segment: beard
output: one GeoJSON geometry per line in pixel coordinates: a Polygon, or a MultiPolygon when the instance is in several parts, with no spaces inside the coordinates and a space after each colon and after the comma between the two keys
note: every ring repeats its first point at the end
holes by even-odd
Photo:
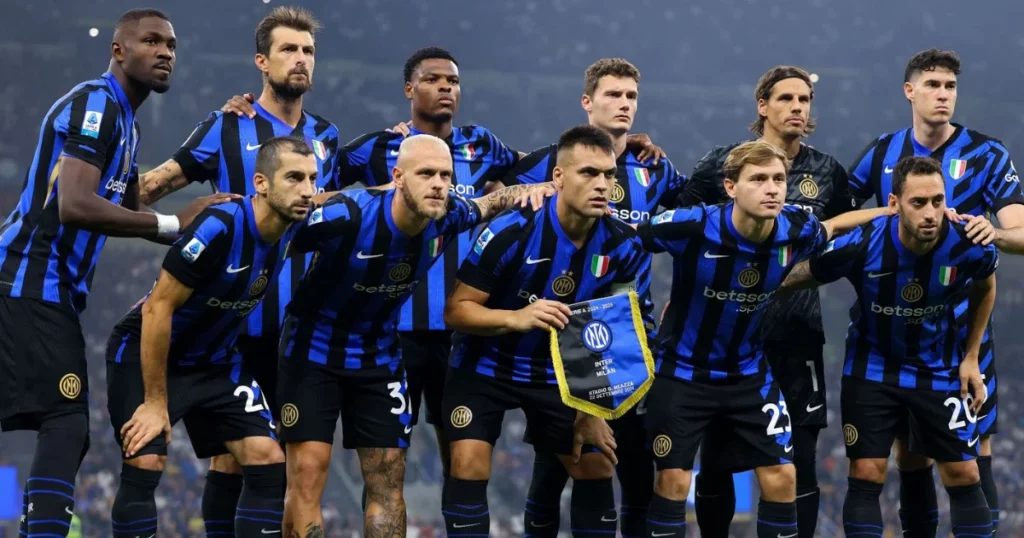
{"type": "Polygon", "coordinates": [[[417,200],[413,196],[406,188],[399,189],[406,204],[416,216],[424,219],[435,220],[439,220],[445,217],[447,211],[446,207],[439,209],[427,209],[417,200]]]}
{"type": "Polygon", "coordinates": [[[269,84],[276,95],[282,99],[289,101],[293,101],[300,98],[312,88],[307,74],[307,82],[293,83],[287,77],[284,82],[271,79],[273,78],[268,79],[269,84]]]}
{"type": "Polygon", "coordinates": [[[268,192],[267,199],[268,204],[272,211],[278,215],[283,220],[287,222],[298,222],[303,220],[305,216],[296,213],[293,205],[282,197],[271,188],[268,192]]]}

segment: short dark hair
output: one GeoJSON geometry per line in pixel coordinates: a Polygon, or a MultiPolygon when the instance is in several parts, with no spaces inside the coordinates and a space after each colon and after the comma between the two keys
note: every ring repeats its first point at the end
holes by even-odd
{"type": "Polygon", "coordinates": [[[256,53],[269,56],[271,51],[273,30],[279,27],[283,27],[302,32],[307,32],[314,35],[322,26],[309,10],[301,7],[289,6],[280,6],[275,8],[258,23],[255,32],[256,53]]]}
{"type": "Polygon", "coordinates": [[[406,60],[403,70],[404,82],[410,82],[413,74],[423,61],[430,59],[441,59],[450,61],[457,66],[459,65],[450,52],[442,48],[436,47],[426,47],[416,51],[406,60]]]}
{"type": "MultiPolygon", "coordinates": [[[[767,102],[771,96],[775,85],[783,80],[797,78],[805,82],[811,90],[811,100],[814,96],[813,84],[810,74],[805,70],[795,66],[782,66],[774,66],[761,76],[755,87],[755,102],[763,100],[767,102]]],[[[758,118],[749,126],[749,130],[758,137],[763,137],[764,131],[765,118],[758,113],[758,118]]],[[[816,119],[808,118],[804,132],[805,137],[810,135],[816,129],[816,119]]]]}
{"type": "Polygon", "coordinates": [[[592,64],[585,70],[585,76],[584,93],[592,98],[601,79],[606,76],[611,76],[619,78],[632,78],[638,85],[640,81],[640,72],[634,65],[625,59],[617,58],[603,58],[592,64]]]}
{"type": "Polygon", "coordinates": [[[918,73],[933,70],[937,68],[944,68],[950,70],[953,74],[958,76],[961,72],[961,61],[958,55],[954,51],[937,49],[934,48],[917,53],[909,60],[905,69],[905,75],[904,82],[909,82],[912,77],[918,73]]]}
{"type": "Polygon", "coordinates": [[[154,8],[141,8],[139,9],[134,9],[124,12],[119,18],[115,26],[115,36],[127,27],[147,18],[158,18],[170,22],[169,17],[163,12],[154,8]]]}
{"type": "Polygon", "coordinates": [[[598,128],[591,125],[580,125],[571,128],[563,132],[560,137],[557,146],[557,155],[562,155],[564,151],[569,151],[577,146],[581,146],[600,149],[614,155],[615,153],[614,145],[608,133],[598,128]]]}
{"type": "Polygon", "coordinates": [[[902,195],[908,176],[926,176],[936,174],[943,177],[941,164],[937,160],[930,157],[907,156],[899,160],[894,168],[892,176],[892,192],[898,197],[902,195]]]}
{"type": "Polygon", "coordinates": [[[313,154],[313,150],[309,146],[303,139],[292,136],[278,136],[270,139],[261,144],[256,160],[256,172],[269,178],[273,178],[275,173],[280,166],[280,155],[286,152],[296,153],[301,156],[308,156],[313,154]]]}

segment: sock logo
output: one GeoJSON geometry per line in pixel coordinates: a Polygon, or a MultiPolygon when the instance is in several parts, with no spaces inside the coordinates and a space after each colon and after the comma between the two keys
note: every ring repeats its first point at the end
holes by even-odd
{"type": "Polygon", "coordinates": [[[844,440],[846,445],[850,446],[854,445],[857,441],[859,436],[857,429],[851,424],[844,424],[843,429],[844,440]]]}
{"type": "Polygon", "coordinates": [[[59,391],[66,399],[75,399],[79,394],[81,390],[81,381],[77,375],[70,373],[62,377],[59,382],[59,391]]]}
{"type": "Polygon", "coordinates": [[[797,534],[799,533],[793,533],[795,534],[786,535],[784,536],[780,534],[777,534],[777,538],[794,538],[799,535],[797,534]]]}
{"type": "Polygon", "coordinates": [[[471,423],[473,416],[472,412],[467,406],[457,406],[452,412],[450,419],[451,424],[456,428],[463,428],[467,426],[471,423]]]}
{"type": "Polygon", "coordinates": [[[70,515],[74,515],[73,512],[70,507],[66,506],[65,508],[65,512],[70,515]]]}

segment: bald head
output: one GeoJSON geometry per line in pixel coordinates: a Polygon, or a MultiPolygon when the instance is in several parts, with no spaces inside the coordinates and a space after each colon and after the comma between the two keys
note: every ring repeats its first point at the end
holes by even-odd
{"type": "Polygon", "coordinates": [[[451,165],[451,150],[443,140],[435,136],[424,134],[420,134],[406,137],[400,147],[396,166],[407,168],[410,162],[414,162],[426,158],[442,158],[446,157],[449,163],[449,168],[451,165]]]}
{"type": "Polygon", "coordinates": [[[453,162],[451,150],[443,140],[434,136],[422,134],[406,138],[400,146],[397,162],[392,172],[396,188],[402,193],[404,201],[413,212],[423,217],[435,219],[443,217],[446,211],[447,196],[450,188],[453,175],[453,162]]]}

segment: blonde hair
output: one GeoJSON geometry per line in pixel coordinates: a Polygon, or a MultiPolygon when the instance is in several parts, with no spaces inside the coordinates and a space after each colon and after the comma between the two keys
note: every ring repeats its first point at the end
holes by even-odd
{"type": "Polygon", "coordinates": [[[762,166],[767,165],[776,159],[782,162],[788,175],[792,163],[781,150],[764,141],[756,140],[741,144],[730,151],[723,165],[723,170],[725,178],[733,181],[737,181],[744,166],[749,165],[762,166]]]}

